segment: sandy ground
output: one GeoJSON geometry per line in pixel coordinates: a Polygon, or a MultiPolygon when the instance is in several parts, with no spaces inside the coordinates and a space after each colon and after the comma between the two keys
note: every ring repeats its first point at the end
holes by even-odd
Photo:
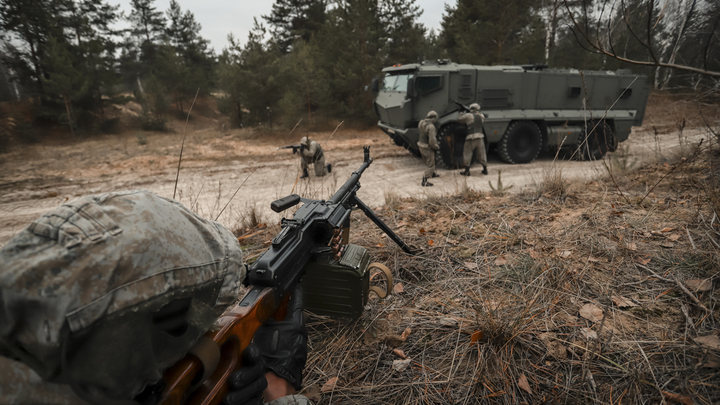
{"type": "MultiPolygon", "coordinates": [[[[276,150],[277,146],[297,142],[297,134],[280,140],[275,137],[247,136],[247,129],[222,133],[216,130],[200,129],[188,131],[177,188],[176,198],[203,216],[217,220],[231,229],[242,227],[243,221],[254,211],[259,214],[262,222],[277,222],[281,216],[268,209],[271,201],[294,192],[310,198],[328,198],[362,162],[362,145],[370,145],[373,163],[363,174],[359,196],[370,207],[382,206],[388,197],[431,196],[456,193],[467,187],[477,190],[490,190],[489,180],[496,188],[499,171],[504,186],[514,192],[531,188],[542,181],[544,174],[559,168],[570,179],[591,179],[606,173],[609,167],[624,162],[634,166],[668,156],[708,135],[702,129],[687,129],[682,133],[669,131],[658,135],[648,129],[634,128],[629,140],[621,144],[616,156],[626,152],[626,157],[607,157],[605,161],[587,162],[554,160],[554,156],[542,156],[531,164],[517,165],[504,164],[492,152],[489,157],[488,176],[481,175],[479,168],[473,168],[471,177],[459,176],[459,170],[438,170],[440,177],[433,180],[435,187],[420,187],[423,170],[422,161],[396,145],[380,130],[356,131],[350,130],[310,135],[324,147],[327,161],[333,164],[333,172],[325,177],[299,181],[299,160],[288,150],[276,150]]],[[[65,144],[24,146],[0,156],[0,246],[44,212],[81,195],[132,189],[145,189],[167,197],[173,196],[182,135],[181,130],[173,134],[159,134],[110,136],[65,144]],[[139,140],[146,135],[146,145],[139,140]]]]}

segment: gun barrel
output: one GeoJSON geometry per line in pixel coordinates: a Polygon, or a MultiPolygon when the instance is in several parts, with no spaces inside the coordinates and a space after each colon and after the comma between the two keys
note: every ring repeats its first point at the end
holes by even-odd
{"type": "Polygon", "coordinates": [[[353,172],[349,179],[345,182],[331,198],[329,201],[333,203],[345,203],[352,193],[353,189],[357,190],[359,180],[364,170],[372,163],[373,159],[369,157],[369,147],[364,147],[365,155],[365,159],[362,165],[357,170],[353,172]]]}

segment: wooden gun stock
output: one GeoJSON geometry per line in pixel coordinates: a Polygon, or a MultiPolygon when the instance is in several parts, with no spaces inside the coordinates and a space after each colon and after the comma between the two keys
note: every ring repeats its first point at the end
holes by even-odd
{"type": "Polygon", "coordinates": [[[163,379],[166,385],[158,404],[165,405],[219,405],[229,390],[227,381],[231,373],[241,367],[241,356],[244,349],[249,345],[256,330],[268,319],[272,316],[279,320],[284,319],[287,308],[289,293],[280,305],[276,306],[274,294],[271,288],[251,287],[240,302],[232,309],[221,316],[217,322],[219,330],[206,332],[205,337],[211,339],[219,350],[220,358],[219,363],[208,379],[195,388],[204,371],[203,361],[197,356],[191,353],[164,372],[163,379]]]}

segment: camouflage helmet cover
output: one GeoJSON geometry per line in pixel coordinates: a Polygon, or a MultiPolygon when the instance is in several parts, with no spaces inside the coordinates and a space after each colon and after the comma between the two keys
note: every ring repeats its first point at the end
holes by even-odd
{"type": "Polygon", "coordinates": [[[306,136],[301,139],[300,144],[304,146],[307,146],[309,142],[309,140],[307,136],[306,136]]]}
{"type": "Polygon", "coordinates": [[[470,110],[473,111],[480,111],[481,109],[480,105],[477,103],[472,103],[469,107],[470,110]]]}
{"type": "Polygon", "coordinates": [[[433,119],[431,120],[436,120],[438,117],[438,113],[433,110],[432,110],[427,113],[426,118],[433,119]]]}

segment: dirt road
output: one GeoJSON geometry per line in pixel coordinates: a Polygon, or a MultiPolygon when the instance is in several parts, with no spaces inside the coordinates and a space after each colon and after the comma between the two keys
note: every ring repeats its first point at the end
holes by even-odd
{"type": "MultiPolygon", "coordinates": [[[[626,152],[626,158],[609,157],[602,162],[555,161],[552,156],[543,156],[531,164],[508,166],[491,153],[489,157],[489,175],[484,177],[476,167],[470,177],[459,176],[459,171],[439,170],[440,178],[433,179],[434,187],[420,188],[423,169],[421,161],[397,146],[379,130],[311,134],[324,148],[327,161],[333,164],[333,172],[328,176],[299,181],[299,160],[288,150],[276,150],[277,146],[295,141],[296,136],[283,140],[248,135],[247,129],[224,133],[207,129],[191,131],[184,148],[176,198],[203,216],[214,219],[233,229],[240,227],[254,213],[260,215],[260,222],[277,222],[281,216],[268,209],[271,201],[294,192],[310,198],[328,198],[362,162],[362,145],[370,145],[374,162],[363,175],[358,196],[371,207],[382,205],[388,197],[420,197],[455,193],[467,187],[477,190],[490,190],[489,180],[496,188],[499,171],[504,186],[514,192],[528,189],[541,182],[545,173],[557,168],[569,179],[591,179],[607,172],[606,165],[627,164],[633,166],[668,156],[705,136],[701,129],[685,130],[681,138],[676,131],[655,136],[651,131],[635,128],[628,141],[623,143],[616,155],[626,152]]],[[[67,145],[30,145],[0,156],[0,246],[44,212],[78,196],[127,189],[146,189],[167,197],[173,196],[182,133],[97,138],[67,145]]]]}

